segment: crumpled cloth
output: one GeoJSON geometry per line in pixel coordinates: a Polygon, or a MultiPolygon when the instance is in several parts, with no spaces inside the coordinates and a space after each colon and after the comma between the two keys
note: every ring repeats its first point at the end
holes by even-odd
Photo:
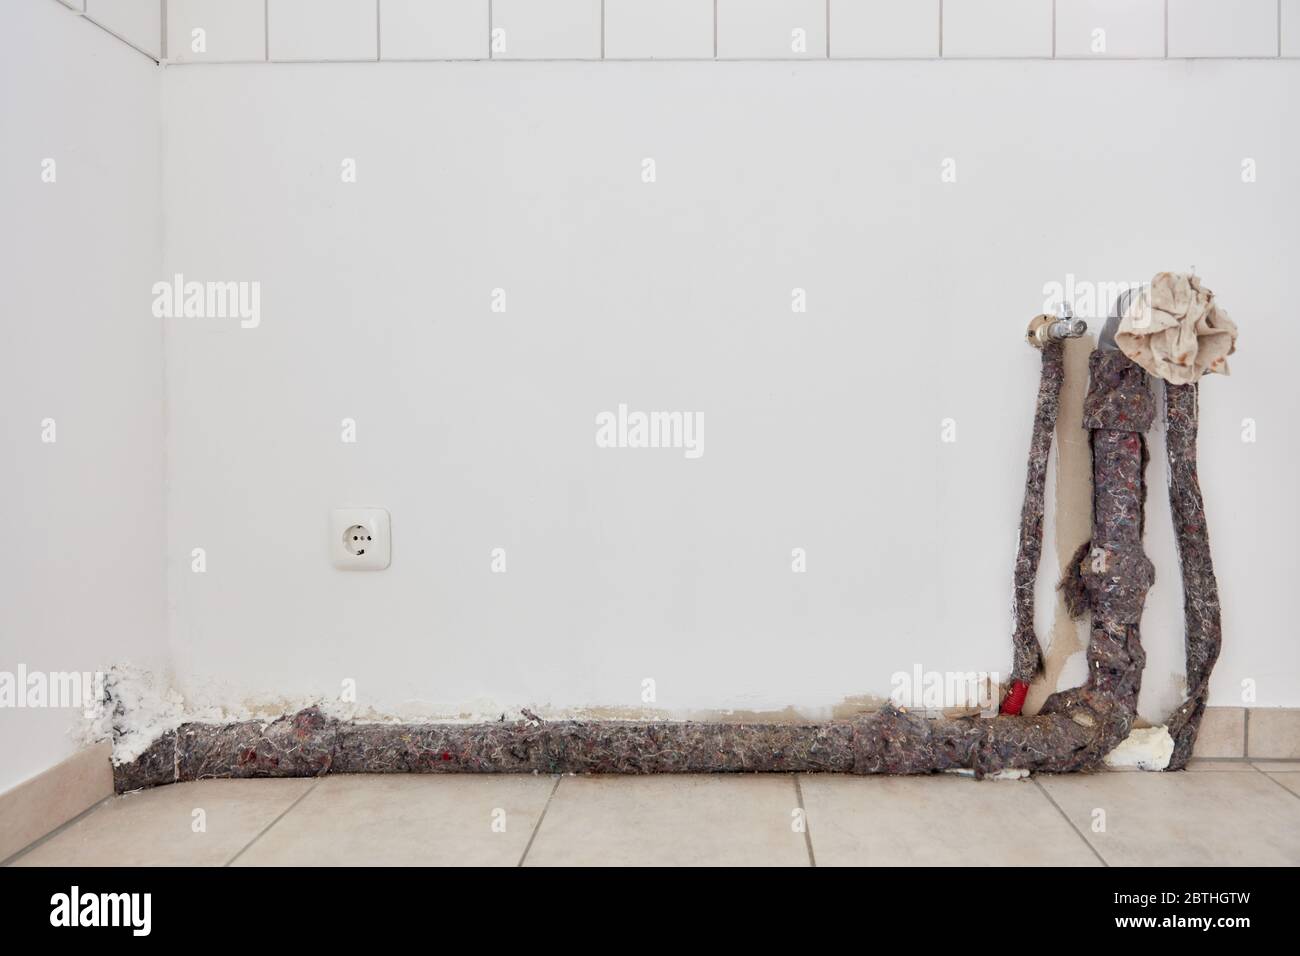
{"type": "Polygon", "coordinates": [[[1162,272],[1154,277],[1149,287],[1134,297],[1115,334],[1116,344],[1127,357],[1153,375],[1173,384],[1193,384],[1206,372],[1230,373],[1225,358],[1236,350],[1237,327],[1215,301],[1213,292],[1203,287],[1197,277],[1189,274],[1162,272]]]}

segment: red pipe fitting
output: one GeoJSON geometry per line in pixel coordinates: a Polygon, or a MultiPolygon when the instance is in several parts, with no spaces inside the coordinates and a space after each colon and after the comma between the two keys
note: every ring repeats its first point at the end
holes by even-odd
{"type": "Polygon", "coordinates": [[[1000,710],[1000,714],[1013,716],[1021,713],[1028,692],[1028,684],[1018,680],[1013,682],[1011,689],[1003,701],[1000,710]]]}

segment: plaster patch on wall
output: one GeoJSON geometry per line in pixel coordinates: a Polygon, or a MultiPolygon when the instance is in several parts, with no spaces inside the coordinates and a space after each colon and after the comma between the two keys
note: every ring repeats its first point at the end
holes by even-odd
{"type": "MultiPolygon", "coordinates": [[[[1061,668],[1057,681],[1058,687],[1068,687],[1081,685],[1087,678],[1087,659],[1085,650],[1079,650],[1067,658],[1061,668]]],[[[1086,628],[1086,622],[1079,621],[1075,625],[1086,628]]]]}
{"type": "Polygon", "coordinates": [[[1151,771],[1160,771],[1168,767],[1174,748],[1174,741],[1165,724],[1157,727],[1135,729],[1105,757],[1105,764],[1112,768],[1134,768],[1151,771]]]}
{"type": "Polygon", "coordinates": [[[130,762],[144,753],[155,740],[179,726],[186,718],[183,699],[160,674],[130,662],[123,662],[111,667],[104,677],[105,693],[83,729],[83,743],[111,741],[113,745],[113,763],[120,764],[130,762]]]}

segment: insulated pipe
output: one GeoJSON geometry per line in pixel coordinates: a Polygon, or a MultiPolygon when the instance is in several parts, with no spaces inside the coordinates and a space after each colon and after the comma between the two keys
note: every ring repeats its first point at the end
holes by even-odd
{"type": "MultiPolygon", "coordinates": [[[[1220,604],[1197,468],[1197,439],[1199,408],[1199,385],[1163,382],[1166,414],[1165,442],[1168,466],[1168,493],[1181,570],[1184,609],[1187,698],[1168,718],[1168,728],[1175,745],[1167,769],[1182,770],[1190,758],[1208,698],[1210,674],[1219,655],[1222,640],[1220,604]]],[[[1128,312],[1136,289],[1126,289],[1118,299],[1113,313],[1103,329],[1099,348],[1117,350],[1116,335],[1122,317],[1128,312]]]]}
{"type": "Polygon", "coordinates": [[[1182,769],[1189,760],[1207,702],[1210,674],[1219,655],[1222,637],[1220,605],[1197,469],[1198,384],[1179,385],[1165,383],[1166,411],[1166,443],[1169,477],[1169,497],[1182,574],[1184,612],[1187,698],[1167,721],[1175,745],[1168,769],[1182,769]]]}
{"type": "Polygon", "coordinates": [[[1049,696],[1038,716],[929,718],[891,706],[847,720],[805,724],[525,720],[470,724],[395,724],[343,722],[312,707],[268,724],[256,720],[226,725],[187,723],[155,740],[136,760],[113,767],[117,792],[179,781],[220,777],[316,776],[332,772],[679,773],[824,771],[911,774],[966,768],[981,776],[1007,771],[1065,772],[1093,768],[1128,734],[1134,720],[1144,658],[1137,627],[1153,569],[1141,549],[1144,502],[1145,433],[1155,414],[1144,371],[1115,349],[1099,349],[1090,356],[1090,385],[1083,412],[1094,450],[1094,539],[1081,547],[1061,586],[1073,613],[1092,612],[1088,679],[1082,686],[1049,696]]]}
{"type": "Polygon", "coordinates": [[[1002,715],[1015,716],[1021,712],[1031,682],[1042,670],[1042,649],[1034,630],[1034,594],[1042,547],[1046,475],[1064,377],[1063,339],[1081,336],[1087,330],[1086,322],[1074,319],[1068,305],[1061,303],[1054,318],[1044,313],[1031,320],[1027,332],[1027,341],[1042,352],[1042,368],[1031,439],[1013,579],[1013,615],[1014,619],[1012,685],[1000,708],[1002,715]]]}
{"type": "Polygon", "coordinates": [[[1092,632],[1087,655],[1090,676],[1084,686],[1052,695],[1043,706],[1043,713],[1086,713],[1106,727],[1098,739],[1110,741],[1097,760],[1127,736],[1135,715],[1145,655],[1140,642],[1139,623],[1147,591],[1154,579],[1154,568],[1142,550],[1144,518],[1146,448],[1143,436],[1154,419],[1154,402],[1143,370],[1116,349],[1097,349],[1090,357],[1091,384],[1084,406],[1084,426],[1090,429],[1094,463],[1093,539],[1080,547],[1061,586],[1071,613],[1076,617],[1091,610],[1092,632]]]}

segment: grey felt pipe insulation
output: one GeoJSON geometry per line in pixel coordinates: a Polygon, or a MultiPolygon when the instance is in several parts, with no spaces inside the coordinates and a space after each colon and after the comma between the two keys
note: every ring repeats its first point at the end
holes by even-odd
{"type": "Polygon", "coordinates": [[[1221,617],[1218,590],[1211,557],[1208,532],[1196,465],[1199,385],[1165,384],[1166,442],[1169,477],[1169,497],[1182,574],[1185,633],[1187,700],[1171,714],[1167,724],[1175,745],[1168,769],[1182,769],[1190,758],[1208,698],[1209,678],[1221,648],[1221,617]]]}
{"type": "MultiPolygon", "coordinates": [[[[1082,686],[1051,695],[1037,716],[929,718],[891,706],[852,719],[808,724],[540,720],[537,718],[476,724],[353,723],[308,708],[272,722],[187,723],[156,740],[138,759],[113,768],[118,792],[185,780],[225,777],[317,776],[328,772],[615,773],[846,772],[920,774],[954,769],[972,770],[979,777],[1006,771],[1069,772],[1100,766],[1103,757],[1128,735],[1135,718],[1144,658],[1138,623],[1154,570],[1143,552],[1145,434],[1155,414],[1145,372],[1115,349],[1099,349],[1090,358],[1090,386],[1084,405],[1084,422],[1091,434],[1094,473],[1093,539],[1081,548],[1061,585],[1072,611],[1092,613],[1087,680],[1082,686]]],[[[1177,714],[1179,747],[1189,751],[1204,704],[1204,684],[1217,653],[1217,600],[1204,600],[1213,581],[1206,543],[1189,535],[1184,571],[1190,566],[1207,570],[1210,582],[1189,590],[1203,612],[1194,640],[1198,649],[1194,676],[1191,665],[1193,634],[1189,626],[1189,685],[1195,686],[1183,717],[1177,714]]],[[[1060,394],[1045,349],[1046,393],[1060,394]]],[[[1179,464],[1194,460],[1194,443],[1179,442],[1179,464]]],[[[1175,505],[1199,514],[1199,491],[1175,505]]],[[[1055,410],[1035,415],[1054,422],[1055,410]]]]}
{"type": "Polygon", "coordinates": [[[1041,672],[1043,660],[1041,646],[1034,629],[1034,595],[1042,548],[1047,469],[1065,375],[1063,340],[1082,336],[1087,330],[1086,324],[1076,320],[1064,306],[1056,318],[1041,314],[1031,322],[1027,335],[1029,343],[1041,351],[1041,372],[1027,464],[1024,497],[1021,512],[1013,579],[1013,663],[1011,675],[1016,702],[1009,712],[1018,714],[1027,685],[1041,672]]]}
{"type": "MultiPolygon", "coordinates": [[[[1167,769],[1182,770],[1190,759],[1208,699],[1209,678],[1220,652],[1222,639],[1220,603],[1197,467],[1197,438],[1199,419],[1199,384],[1181,385],[1164,382],[1168,489],[1173,527],[1180,561],[1185,625],[1186,699],[1170,716],[1167,725],[1175,746],[1167,769]]],[[[1127,312],[1134,290],[1127,288],[1117,300],[1114,311],[1103,328],[1098,348],[1118,349],[1115,338],[1122,316],[1127,312]]]]}

